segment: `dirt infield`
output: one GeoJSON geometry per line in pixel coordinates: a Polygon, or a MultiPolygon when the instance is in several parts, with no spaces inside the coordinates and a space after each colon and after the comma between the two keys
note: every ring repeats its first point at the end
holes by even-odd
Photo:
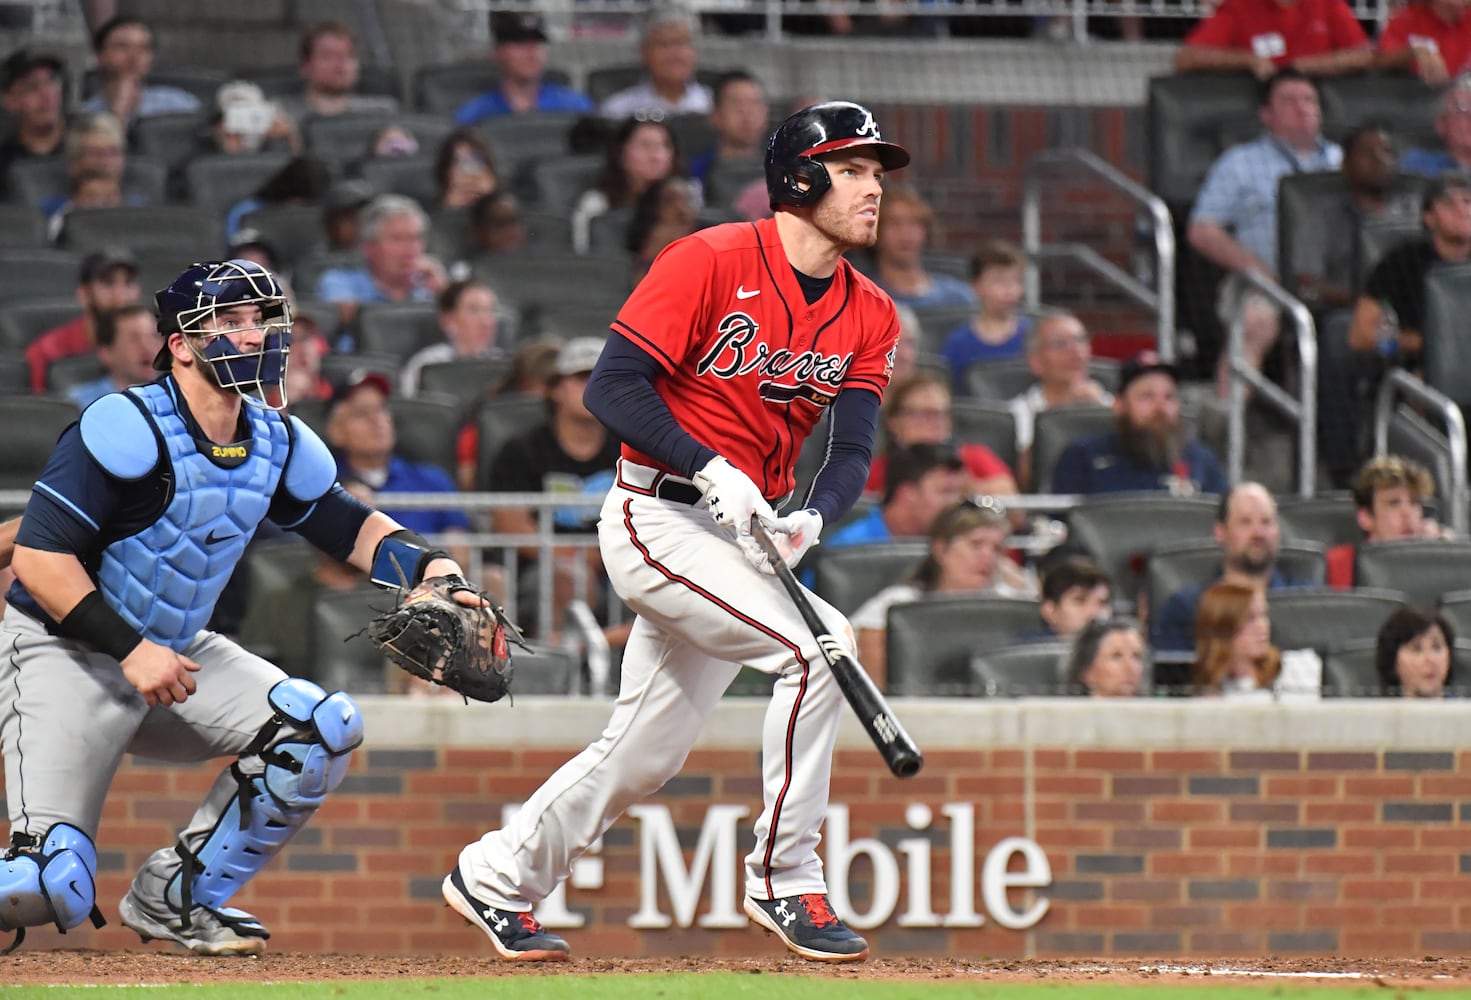
{"type": "Polygon", "coordinates": [[[1427,989],[1471,987],[1471,959],[1430,957],[1419,959],[1256,959],[1170,960],[966,961],[949,958],[883,958],[851,966],[823,966],[784,956],[754,959],[677,958],[653,960],[576,959],[562,964],[518,965],[489,958],[422,956],[382,957],[339,955],[269,954],[257,959],[209,959],[161,950],[147,951],[34,951],[0,958],[0,983],[130,984],[398,979],[452,977],[575,975],[724,971],[754,974],[817,974],[843,978],[930,980],[973,979],[997,982],[1039,981],[1194,982],[1285,977],[1295,980],[1427,989]]]}

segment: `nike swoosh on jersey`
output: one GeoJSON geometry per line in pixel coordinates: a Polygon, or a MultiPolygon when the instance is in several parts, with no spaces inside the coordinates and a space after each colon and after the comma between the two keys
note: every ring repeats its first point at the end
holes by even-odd
{"type": "Polygon", "coordinates": [[[738,286],[736,293],[736,298],[740,300],[748,299],[757,296],[762,292],[760,288],[748,291],[742,286],[738,286]]]}
{"type": "Polygon", "coordinates": [[[207,544],[215,544],[238,536],[239,533],[220,536],[216,537],[213,531],[209,531],[205,540],[207,544]]]}

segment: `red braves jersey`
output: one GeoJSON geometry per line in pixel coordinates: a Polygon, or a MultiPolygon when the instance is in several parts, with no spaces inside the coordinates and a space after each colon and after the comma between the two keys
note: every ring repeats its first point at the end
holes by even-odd
{"type": "MultiPolygon", "coordinates": [[[[809,306],[780,243],[775,219],[751,223],[730,223],[703,230],[667,246],[628,299],[611,326],[653,356],[665,372],[654,385],[681,427],[747,474],[770,500],[793,490],[793,470],[800,445],[842,388],[857,386],[882,396],[890,376],[899,332],[896,311],[889,296],[842,259],[826,293],[809,306]]],[[[624,444],[625,459],[660,468],[659,463],[624,444]]]]}
{"type": "Polygon", "coordinates": [[[1344,0],[1303,0],[1284,6],[1275,0],[1226,0],[1213,15],[1197,24],[1183,41],[1185,45],[1246,50],[1270,59],[1279,67],[1293,60],[1368,45],[1367,36],[1344,0]]]}

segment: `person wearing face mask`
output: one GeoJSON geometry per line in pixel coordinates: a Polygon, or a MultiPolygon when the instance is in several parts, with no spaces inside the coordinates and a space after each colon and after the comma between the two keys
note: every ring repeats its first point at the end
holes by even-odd
{"type": "Polygon", "coordinates": [[[1391,614],[1380,628],[1376,643],[1376,667],[1383,695],[1410,698],[1444,698],[1455,681],[1455,633],[1443,616],[1424,609],[1404,607],[1391,614]]]}

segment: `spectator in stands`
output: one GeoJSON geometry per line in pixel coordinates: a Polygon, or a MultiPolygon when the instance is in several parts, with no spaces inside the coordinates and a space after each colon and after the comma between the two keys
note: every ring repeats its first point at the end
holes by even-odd
{"type": "Polygon", "coordinates": [[[316,322],[307,313],[294,311],[292,315],[291,346],[284,387],[287,407],[310,401],[326,401],[331,399],[333,388],[322,373],[322,360],[330,350],[330,344],[316,322]]]}
{"type": "Polygon", "coordinates": [[[587,253],[590,247],[590,226],[593,219],[611,210],[633,205],[644,191],[656,181],[672,175],[682,175],[673,134],[665,122],[630,118],[619,125],[608,145],[604,164],[593,187],[583,192],[573,207],[572,216],[573,247],[579,253],[587,253]]]}
{"type": "Polygon", "coordinates": [[[1379,36],[1374,66],[1381,71],[1396,71],[1408,68],[1431,87],[1442,87],[1471,64],[1471,19],[1466,18],[1467,0],[1411,0],[1392,14],[1379,36]]]}
{"type": "Polygon", "coordinates": [[[1144,352],[1122,365],[1114,403],[1115,430],[1071,441],[1060,456],[1053,477],[1053,491],[1060,493],[1098,494],[1126,491],[1163,491],[1178,495],[1225,492],[1228,486],[1215,455],[1202,443],[1189,439],[1181,414],[1177,369],[1151,352],[1144,352]]]}
{"type": "Polygon", "coordinates": [[[129,125],[135,120],[163,114],[193,112],[201,109],[201,101],[194,95],[177,87],[147,84],[147,79],[153,67],[154,47],[152,31],[145,22],[138,18],[123,15],[112,18],[97,28],[93,35],[93,44],[100,81],[100,92],[82,103],[80,110],[87,113],[109,112],[121,122],[129,125]]]}
{"type": "Polygon", "coordinates": [[[1276,502],[1268,490],[1258,482],[1242,482],[1221,494],[1213,534],[1222,556],[1221,565],[1210,578],[1186,586],[1167,597],[1161,608],[1149,610],[1152,643],[1157,650],[1188,650],[1194,645],[1198,605],[1206,589],[1221,581],[1265,592],[1309,586],[1311,582],[1288,579],[1276,565],[1282,542],[1276,502]]]}
{"type": "Polygon", "coordinates": [[[25,159],[50,157],[61,151],[65,136],[63,93],[64,64],[54,56],[23,48],[15,51],[0,66],[0,90],[3,94],[3,106],[12,123],[9,133],[0,142],[0,179],[14,162],[25,159]]]}
{"type": "Polygon", "coordinates": [[[357,93],[361,68],[354,35],[346,24],[329,21],[315,24],[305,30],[299,42],[298,67],[302,82],[300,93],[285,95],[279,101],[280,107],[298,124],[310,116],[332,116],[349,113],[398,111],[398,100],[388,95],[357,93]]]}
{"type": "Polygon", "coordinates": [[[1039,612],[1046,629],[1031,638],[1046,639],[1073,638],[1091,621],[1108,618],[1111,613],[1113,592],[1111,579],[1105,571],[1090,560],[1080,556],[1068,556],[1047,569],[1042,576],[1039,612]]]}
{"type": "Polygon", "coordinates": [[[498,183],[498,176],[492,151],[482,138],[467,129],[458,129],[446,137],[439,146],[434,166],[434,175],[441,208],[456,209],[468,207],[478,199],[494,191],[498,183]]]}
{"type": "Polygon", "coordinates": [[[1026,348],[1029,368],[1039,380],[1009,402],[1016,429],[1018,479],[1023,489],[1031,488],[1031,448],[1034,440],[1036,415],[1044,410],[1064,406],[1113,406],[1114,396],[1090,375],[1091,347],[1089,332],[1072,312],[1056,310],[1045,314],[1026,330],[1026,348]]]}
{"type": "Polygon", "coordinates": [[[1436,264],[1471,261],[1471,180],[1460,174],[1446,174],[1432,181],[1423,194],[1423,220],[1426,233],[1387,252],[1371,270],[1355,307],[1348,340],[1351,350],[1366,355],[1380,354],[1391,363],[1419,372],[1423,359],[1425,328],[1425,277],[1436,264]]]}
{"type": "Polygon", "coordinates": [[[1399,166],[1404,172],[1433,178],[1451,172],[1471,170],[1471,73],[1461,73],[1442,96],[1440,110],[1435,123],[1435,128],[1443,143],[1444,149],[1412,148],[1404,153],[1399,166]]]}
{"type": "Polygon", "coordinates": [[[972,289],[980,308],[971,320],[956,327],[946,337],[940,352],[952,371],[956,394],[967,394],[966,371],[972,365],[979,362],[1014,358],[1022,355],[1026,337],[1032,325],[1031,320],[1018,311],[1024,295],[1023,275],[1026,259],[1021,249],[1005,241],[996,240],[986,244],[971,260],[972,289]]]}
{"type": "Polygon", "coordinates": [[[338,304],[342,325],[351,326],[360,306],[367,303],[416,301],[429,303],[449,284],[443,265],[425,252],[425,236],[428,220],[422,208],[412,199],[398,194],[382,194],[373,199],[362,215],[360,246],[366,265],[361,268],[335,268],[325,271],[319,279],[316,298],[338,304]]]}
{"type": "Polygon", "coordinates": [[[1452,536],[1450,529],[1425,516],[1424,503],[1435,495],[1435,483],[1430,471],[1416,461],[1394,455],[1382,455],[1367,461],[1355,477],[1352,490],[1358,524],[1364,535],[1359,543],[1343,543],[1330,548],[1327,553],[1327,585],[1339,589],[1352,589],[1355,585],[1355,562],[1358,546],[1420,538],[1448,538],[1452,536]]]}
{"type": "Polygon", "coordinates": [[[361,216],[364,209],[371,204],[375,196],[374,190],[368,182],[355,178],[335,182],[327,190],[323,198],[323,222],[324,248],[330,252],[358,250],[361,238],[361,216]]]}
{"type": "Polygon", "coordinates": [[[693,157],[689,166],[690,177],[706,186],[712,168],[718,163],[743,162],[759,165],[763,162],[770,110],[763,86],[752,74],[743,70],[734,70],[722,74],[713,87],[713,105],[709,118],[715,137],[712,146],[693,157]]]}
{"type": "Polygon", "coordinates": [[[1373,57],[1368,38],[1345,0],[1225,0],[1212,15],[1198,23],[1175,54],[1175,68],[1178,72],[1246,70],[1264,81],[1276,72],[1289,67],[1306,76],[1326,76],[1368,69],[1373,57]]]}
{"type": "Polygon", "coordinates": [[[157,375],[151,364],[165,342],[158,332],[156,315],[149,307],[135,303],[97,317],[95,334],[97,355],[107,373],[96,380],[71,386],[65,392],[81,409],[108,393],[154,381],[157,375]]]}
{"type": "MultiPolygon", "coordinates": [[[[392,390],[386,377],[376,372],[357,371],[335,390],[329,410],[325,438],[338,457],[338,479],[356,479],[378,492],[451,493],[455,488],[449,474],[431,464],[412,462],[396,454],[395,420],[387,403],[392,390]]],[[[469,529],[469,521],[460,509],[439,508],[414,510],[395,509],[390,515],[402,526],[425,536],[469,529]]]]}
{"type": "Polygon", "coordinates": [[[626,247],[633,259],[635,284],[646,272],[656,256],[669,244],[699,229],[700,193],[695,182],[679,177],[670,176],[654,182],[639,196],[626,235],[626,247]]]}
{"type": "Polygon", "coordinates": [[[1193,629],[1194,646],[1196,653],[1192,682],[1197,692],[1229,698],[1269,691],[1275,686],[1282,668],[1281,655],[1271,641],[1271,628],[1265,592],[1258,586],[1223,580],[1202,591],[1193,629]]]}
{"type": "MultiPolygon", "coordinates": [[[[494,460],[489,480],[494,491],[569,494],[577,503],[554,510],[552,523],[557,534],[590,534],[596,532],[599,504],[614,482],[621,445],[582,402],[587,381],[603,350],[603,338],[578,336],[561,347],[547,398],[548,420],[508,441],[494,460]]],[[[590,594],[577,592],[575,562],[581,561],[588,580],[597,581],[603,574],[598,547],[554,551],[554,622],[542,622],[527,610],[536,608],[536,574],[539,551],[535,544],[519,548],[524,571],[520,583],[523,600],[519,603],[522,627],[542,632],[551,631],[561,619],[561,609],[573,598],[589,599],[590,594]]],[[[492,529],[498,533],[536,535],[538,518],[534,509],[501,507],[492,511],[492,529]]]]}
{"type": "Polygon", "coordinates": [[[646,75],[639,83],[605,98],[599,110],[604,117],[616,120],[639,115],[668,117],[679,114],[709,114],[713,105],[711,91],[696,79],[697,53],[694,41],[698,23],[693,15],[677,6],[653,6],[645,17],[642,27],[640,53],[646,75]]]}
{"type": "Polygon", "coordinates": [[[1067,691],[1093,697],[1134,697],[1143,693],[1145,661],[1148,655],[1142,631],[1137,622],[1127,617],[1114,617],[1088,622],[1076,636],[1065,672],[1067,691]]]}
{"type": "Polygon", "coordinates": [[[503,380],[488,385],[456,437],[456,481],[460,489],[467,491],[487,487],[491,469],[481,467],[479,419],[485,404],[491,399],[516,396],[546,399],[558,377],[556,370],[563,343],[552,338],[544,337],[525,341],[517,345],[512,355],[510,370],[503,380]]]}
{"type": "MultiPolygon", "coordinates": [[[[886,489],[886,473],[890,453],[895,449],[917,444],[945,445],[954,448],[950,390],[944,378],[930,370],[918,370],[909,376],[892,380],[886,392],[883,411],[886,451],[874,457],[870,464],[870,475],[864,491],[870,494],[886,489]]],[[[975,442],[963,442],[956,449],[966,474],[962,487],[968,494],[1012,495],[1018,492],[1015,479],[1005,462],[986,446],[975,442]]]]}
{"type": "Polygon", "coordinates": [[[982,497],[980,502],[965,499],[941,510],[928,529],[928,553],[904,580],[886,588],[864,602],[853,614],[850,622],[857,633],[859,660],[881,690],[886,684],[886,627],[888,610],[896,604],[911,603],[935,597],[981,596],[1032,597],[1036,593],[1006,553],[1009,519],[1004,508],[991,497],[982,497]]]}
{"type": "Polygon", "coordinates": [[[519,200],[506,188],[498,188],[477,199],[470,207],[469,220],[469,238],[471,251],[477,255],[495,255],[515,253],[525,248],[530,235],[519,200]]]}
{"type": "Polygon", "coordinates": [[[395,123],[391,123],[379,129],[369,141],[366,158],[375,159],[415,156],[421,151],[418,139],[407,126],[395,123]]]}
{"type": "Polygon", "coordinates": [[[1410,698],[1444,698],[1455,679],[1455,638],[1453,629],[1443,616],[1428,610],[1404,606],[1391,614],[1380,627],[1376,643],[1376,667],[1383,695],[1410,698]]]}
{"type": "Polygon", "coordinates": [[[90,253],[80,262],[77,295],[82,311],[78,317],[43,333],[25,347],[25,357],[29,365],[32,390],[38,393],[46,391],[46,371],[52,362],[92,351],[96,345],[96,329],[100,317],[139,300],[138,265],[132,253],[123,247],[108,247],[90,253]]]}
{"type": "Polygon", "coordinates": [[[932,234],[934,219],[933,211],[914,188],[892,183],[885,190],[877,240],[873,250],[874,267],[872,277],[895,302],[920,310],[945,307],[964,307],[977,305],[976,295],[971,286],[952,275],[927,271],[924,265],[923,254],[932,234]]]}
{"type": "Polygon", "coordinates": [[[227,213],[225,226],[227,238],[233,240],[242,227],[242,221],[249,213],[275,205],[314,203],[324,198],[332,184],[330,169],[323,161],[310,156],[295,156],[261,184],[252,195],[235,204],[227,213]]]}
{"type": "Polygon", "coordinates": [[[899,337],[893,357],[891,381],[907,378],[917,372],[923,328],[917,314],[911,307],[896,303],[896,312],[899,323],[899,337]]]}
{"type": "Polygon", "coordinates": [[[58,205],[47,221],[47,237],[54,242],[61,240],[67,217],[74,209],[90,209],[115,208],[123,205],[125,201],[119,178],[115,174],[101,170],[85,170],[71,176],[68,194],[65,200],[58,205]]]}
{"type": "Polygon", "coordinates": [[[276,103],[268,100],[259,85],[247,80],[233,80],[222,85],[216,93],[214,110],[210,122],[211,152],[232,155],[270,151],[300,153],[301,140],[294,122],[276,103]]]}
{"type": "Polygon", "coordinates": [[[406,361],[400,374],[400,385],[403,396],[412,397],[418,393],[421,370],[428,365],[449,363],[459,360],[496,358],[503,355],[503,349],[496,343],[497,329],[496,296],[489,286],[478,280],[470,279],[451,282],[438,297],[438,313],[439,325],[444,334],[444,341],[422,348],[406,361]]]}
{"type": "Polygon", "coordinates": [[[467,127],[487,118],[541,112],[593,112],[594,104],[586,95],[569,87],[546,79],[547,44],[548,39],[541,16],[532,12],[506,12],[490,13],[490,28],[493,38],[492,58],[498,71],[497,87],[468,101],[455,110],[454,119],[459,126],[467,127]]]}
{"type": "MultiPolygon", "coordinates": [[[[1223,326],[1240,310],[1244,315],[1244,349],[1247,362],[1257,369],[1278,336],[1279,320],[1275,305],[1236,276],[1249,271],[1275,280],[1277,273],[1277,191],[1280,178],[1291,173],[1337,169],[1343,160],[1340,147],[1321,136],[1321,113],[1316,85],[1302,72],[1292,67],[1275,73],[1262,85],[1259,114],[1265,130],[1259,138],[1230,148],[1212,165],[1194,205],[1188,231],[1189,244],[1198,252],[1230,273],[1220,286],[1217,310],[1223,326]]],[[[1228,379],[1227,353],[1223,348],[1219,356],[1216,376],[1219,395],[1226,398],[1228,379]]],[[[1249,0],[1276,4],[1278,0],[1249,0]]]]}
{"type": "Polygon", "coordinates": [[[883,493],[878,503],[864,516],[832,531],[824,543],[830,547],[873,543],[925,535],[941,511],[957,503],[965,494],[965,468],[959,456],[951,446],[937,444],[917,444],[908,446],[895,446],[886,465],[883,493]]]}
{"type": "MultiPolygon", "coordinates": [[[[125,136],[120,122],[108,113],[79,115],[69,126],[64,146],[69,189],[65,192],[56,192],[42,198],[39,207],[49,221],[56,217],[77,192],[83,180],[109,179],[108,191],[115,185],[125,203],[139,205],[147,203],[148,197],[140,191],[129,191],[124,183],[126,163],[125,136]]],[[[59,221],[52,224],[59,228],[59,221]]]]}

